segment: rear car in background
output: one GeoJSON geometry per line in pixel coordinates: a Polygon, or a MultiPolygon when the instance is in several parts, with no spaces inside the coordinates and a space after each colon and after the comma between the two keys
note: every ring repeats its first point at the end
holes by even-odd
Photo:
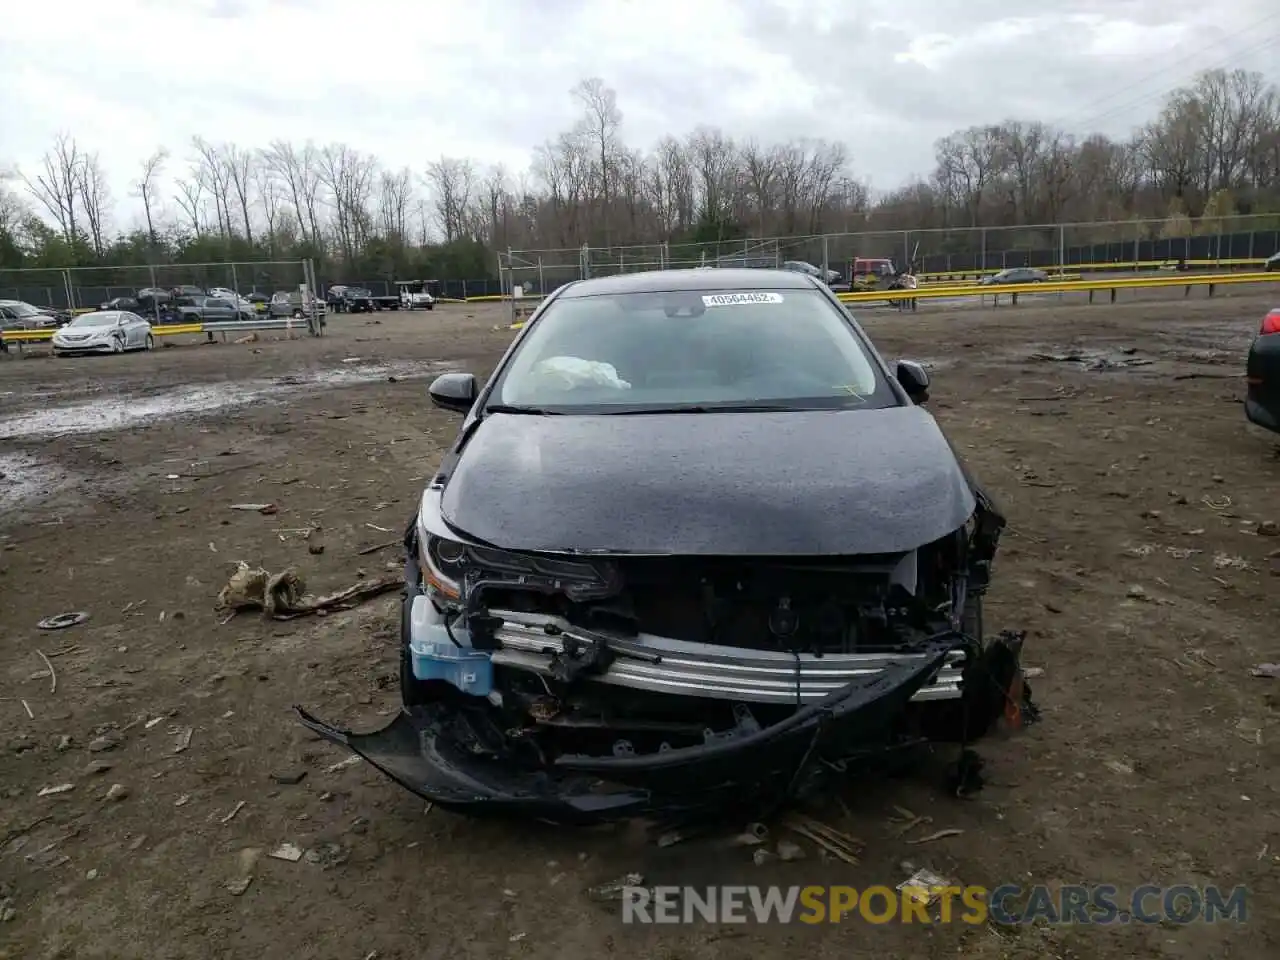
{"type": "Polygon", "coordinates": [[[319,315],[325,313],[325,302],[310,294],[305,295],[300,291],[278,291],[273,295],[267,308],[268,315],[274,319],[286,318],[301,319],[305,318],[311,311],[319,315]]]}
{"type": "Polygon", "coordinates": [[[1006,285],[1030,283],[1038,283],[1047,281],[1048,276],[1045,271],[1027,267],[1020,267],[1007,269],[985,277],[979,280],[979,285],[1006,285]]]}
{"type": "Polygon", "coordinates": [[[1251,423],[1270,431],[1280,434],[1280,306],[1269,311],[1252,343],[1247,360],[1247,390],[1245,408],[1247,418],[1251,423]]]}
{"type": "Polygon", "coordinates": [[[142,317],[128,311],[95,311],[75,318],[52,336],[52,345],[55,356],[94,353],[121,353],[132,350],[152,350],[154,342],[150,323],[142,317]]]}
{"type": "Polygon", "coordinates": [[[420,281],[397,281],[401,306],[407,310],[418,309],[434,310],[435,300],[429,291],[427,283],[420,281]]]}
{"type": "Polygon", "coordinates": [[[336,285],[329,288],[326,302],[329,308],[335,312],[374,312],[375,304],[372,292],[364,288],[336,285]]]}

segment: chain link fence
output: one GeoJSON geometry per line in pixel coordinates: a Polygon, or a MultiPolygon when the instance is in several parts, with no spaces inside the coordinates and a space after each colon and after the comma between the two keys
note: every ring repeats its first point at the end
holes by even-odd
{"type": "Polygon", "coordinates": [[[173,290],[186,287],[207,291],[217,288],[245,297],[255,294],[269,298],[276,292],[297,292],[303,283],[314,289],[313,271],[309,260],[293,261],[144,265],[47,269],[0,270],[0,299],[24,301],[36,306],[75,310],[95,309],[117,298],[134,298],[147,289],[173,290]]]}
{"type": "Polygon", "coordinates": [[[510,250],[498,257],[502,293],[520,285],[524,294],[546,294],[569,281],[636,271],[711,266],[781,267],[795,260],[848,275],[854,258],[891,259],[900,270],[908,267],[921,274],[960,278],[1022,266],[1064,271],[1108,267],[1142,268],[1181,260],[1239,268],[1255,267],[1280,249],[1280,214],[1190,219],[1184,217],[1087,223],[917,230],[888,229],[813,236],[692,243],[675,243],[549,250],[510,250]]]}

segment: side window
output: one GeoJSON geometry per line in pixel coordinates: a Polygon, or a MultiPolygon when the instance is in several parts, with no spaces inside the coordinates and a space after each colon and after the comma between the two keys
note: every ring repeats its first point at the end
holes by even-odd
{"type": "Polygon", "coordinates": [[[229,309],[231,305],[228,301],[218,298],[211,298],[206,301],[206,307],[218,309],[229,309]]]}

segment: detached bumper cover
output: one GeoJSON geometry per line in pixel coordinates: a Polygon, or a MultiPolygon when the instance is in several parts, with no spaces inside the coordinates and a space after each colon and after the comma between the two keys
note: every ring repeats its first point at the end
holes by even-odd
{"type": "Polygon", "coordinates": [[[297,706],[300,722],[323,738],[344,745],[409,790],[439,805],[474,813],[517,815],[567,824],[588,824],[641,816],[690,817],[771,810],[810,790],[824,772],[846,769],[848,764],[882,755],[896,743],[895,730],[915,693],[941,670],[954,644],[942,641],[918,659],[886,665],[867,681],[849,684],[770,727],[747,726],[711,736],[701,745],[642,755],[564,755],[541,767],[499,759],[480,746],[482,734],[467,719],[490,707],[482,698],[452,698],[403,710],[387,727],[364,735],[330,726],[297,706]]]}

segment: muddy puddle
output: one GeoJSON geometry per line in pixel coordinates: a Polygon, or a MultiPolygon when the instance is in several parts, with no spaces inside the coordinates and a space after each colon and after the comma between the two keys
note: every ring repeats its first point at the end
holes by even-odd
{"type": "Polygon", "coordinates": [[[27,509],[33,504],[43,502],[75,485],[79,479],[65,470],[25,454],[0,454],[0,518],[11,516],[20,508],[27,509]]]}
{"type": "Polygon", "coordinates": [[[399,380],[425,378],[453,369],[450,365],[438,362],[358,363],[353,360],[336,369],[320,370],[268,379],[237,381],[174,388],[145,394],[103,396],[98,399],[19,413],[0,419],[0,439],[24,439],[126,429],[154,421],[185,416],[200,416],[231,408],[266,402],[279,402],[296,393],[360,385],[394,377],[399,380]]]}

